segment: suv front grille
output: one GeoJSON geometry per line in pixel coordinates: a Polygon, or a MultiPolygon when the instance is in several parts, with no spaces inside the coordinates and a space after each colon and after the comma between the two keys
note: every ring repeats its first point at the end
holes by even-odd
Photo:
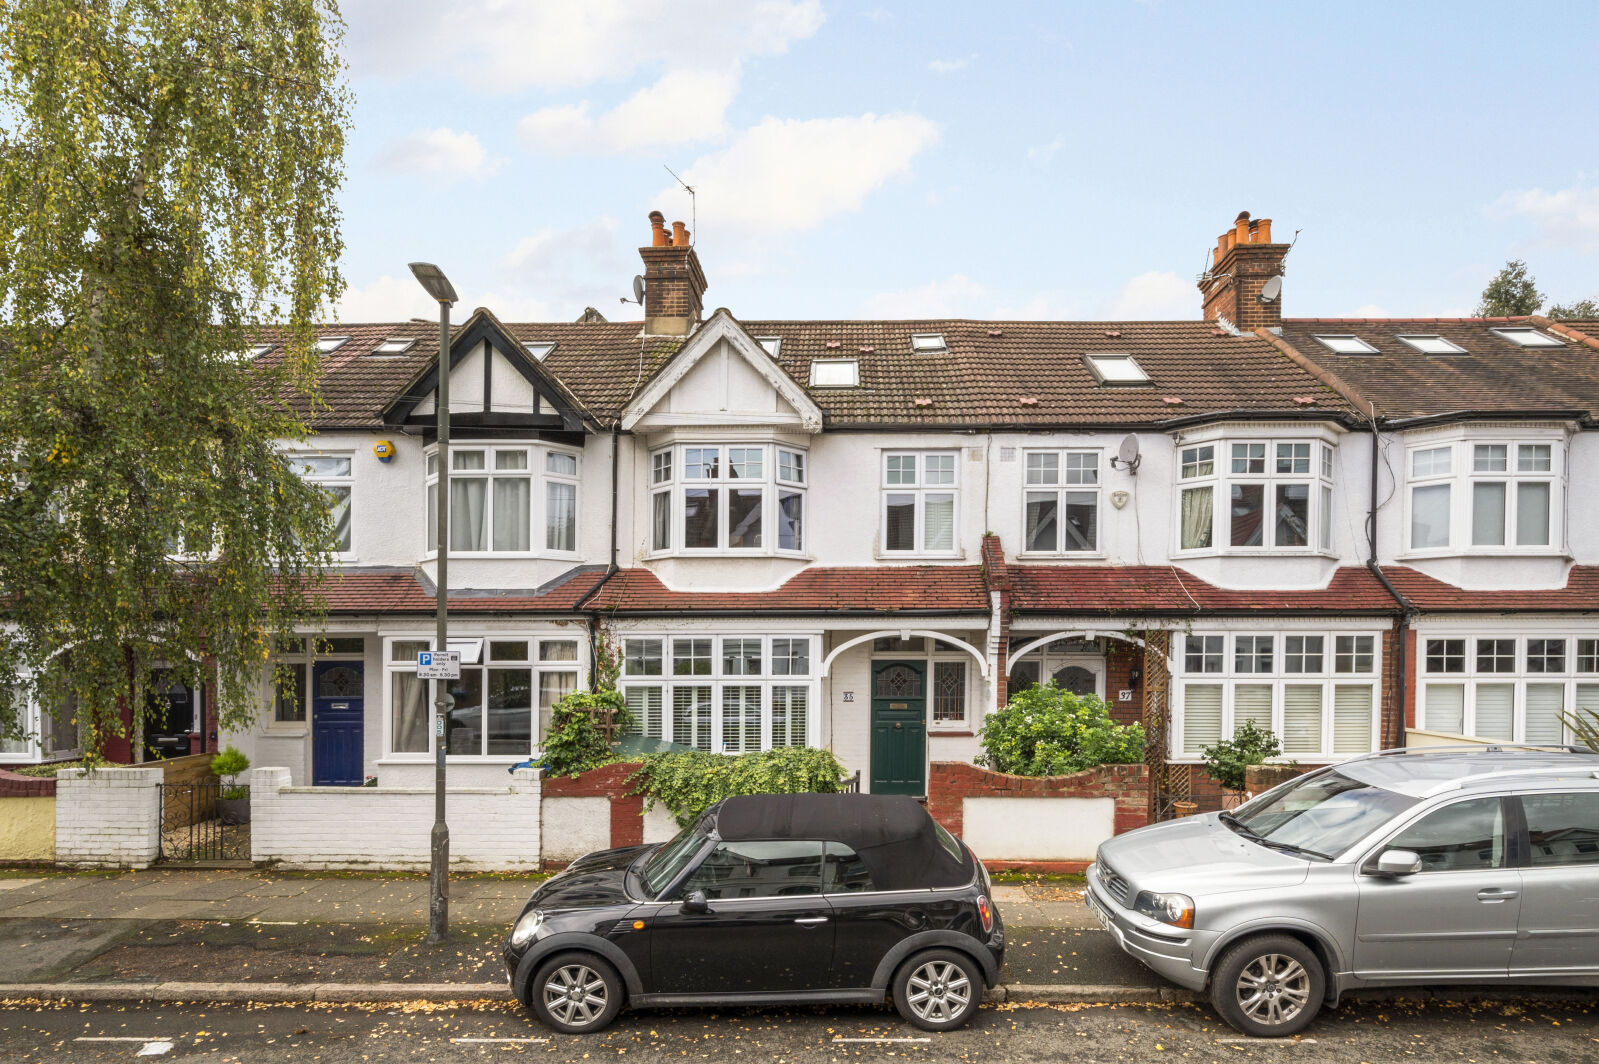
{"type": "Polygon", "coordinates": [[[1107,891],[1119,902],[1125,907],[1130,887],[1126,880],[1108,866],[1101,863],[1102,881],[1107,891]]]}

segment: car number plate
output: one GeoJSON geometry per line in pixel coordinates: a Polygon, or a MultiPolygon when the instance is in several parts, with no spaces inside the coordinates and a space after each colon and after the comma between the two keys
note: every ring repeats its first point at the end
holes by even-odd
{"type": "Polygon", "coordinates": [[[1094,899],[1091,891],[1087,891],[1084,896],[1089,908],[1102,928],[1114,936],[1116,933],[1108,916],[1094,899]]]}

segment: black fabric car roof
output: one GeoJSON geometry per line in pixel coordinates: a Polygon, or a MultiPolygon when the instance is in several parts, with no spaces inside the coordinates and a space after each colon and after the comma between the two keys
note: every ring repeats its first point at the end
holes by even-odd
{"type": "Polygon", "coordinates": [[[908,796],[841,794],[797,794],[728,797],[717,809],[716,833],[726,842],[794,838],[841,843],[855,850],[866,864],[876,890],[938,889],[963,886],[970,882],[973,874],[968,853],[954,856],[938,840],[933,819],[916,800],[908,796]]]}

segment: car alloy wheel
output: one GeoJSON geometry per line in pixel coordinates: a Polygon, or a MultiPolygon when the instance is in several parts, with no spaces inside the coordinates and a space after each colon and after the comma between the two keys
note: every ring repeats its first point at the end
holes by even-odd
{"type": "Polygon", "coordinates": [[[957,951],[937,949],[910,958],[896,977],[893,988],[894,1003],[902,1016],[916,1026],[926,1030],[947,1030],[962,1026],[974,1015],[981,1000],[983,981],[975,962],[957,951]]]}
{"type": "Polygon", "coordinates": [[[1249,1018],[1260,1024],[1278,1026],[1293,1022],[1304,1009],[1310,998],[1311,980],[1309,973],[1296,959],[1280,954],[1272,953],[1259,956],[1246,965],[1236,981],[1235,994],[1239,1009],[1249,1018]]]}
{"type": "Polygon", "coordinates": [[[541,990],[546,1009],[561,1022],[573,1027],[586,1027],[596,1022],[606,1009],[609,999],[604,978],[587,964],[574,962],[556,969],[549,974],[541,990]]]}

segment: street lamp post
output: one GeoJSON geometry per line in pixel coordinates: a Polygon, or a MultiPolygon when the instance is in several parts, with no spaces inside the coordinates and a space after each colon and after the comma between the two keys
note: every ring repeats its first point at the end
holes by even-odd
{"type": "MultiPolygon", "coordinates": [[[[438,479],[436,492],[437,528],[436,620],[435,651],[447,651],[448,610],[447,605],[448,572],[449,454],[450,409],[449,400],[449,311],[458,297],[449,280],[438,267],[430,263],[415,262],[408,265],[413,274],[439,306],[439,346],[436,406],[438,479]]],[[[448,926],[448,876],[449,832],[446,820],[446,756],[444,723],[453,700],[445,681],[434,680],[435,820],[431,834],[429,924],[427,942],[436,944],[446,937],[448,926]]]]}

